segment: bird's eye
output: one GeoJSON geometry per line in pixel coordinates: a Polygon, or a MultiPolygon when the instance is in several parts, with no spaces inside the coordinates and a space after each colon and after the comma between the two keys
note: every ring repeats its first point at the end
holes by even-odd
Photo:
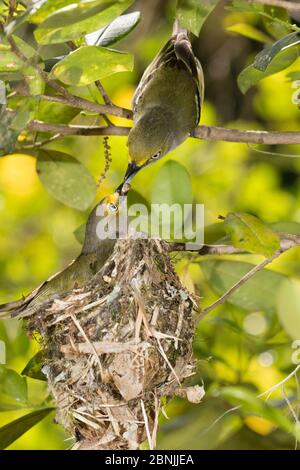
{"type": "Polygon", "coordinates": [[[154,160],[159,159],[161,154],[161,152],[158,152],[152,156],[151,159],[154,160]]]}
{"type": "Polygon", "coordinates": [[[112,212],[117,212],[118,208],[118,205],[116,204],[110,203],[109,206],[109,210],[112,212]]]}

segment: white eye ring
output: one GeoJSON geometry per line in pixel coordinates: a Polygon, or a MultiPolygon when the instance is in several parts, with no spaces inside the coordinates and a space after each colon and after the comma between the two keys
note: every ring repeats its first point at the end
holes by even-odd
{"type": "Polygon", "coordinates": [[[158,152],[151,157],[152,160],[156,160],[156,159],[160,158],[161,152],[160,151],[158,152]]]}
{"type": "Polygon", "coordinates": [[[109,207],[110,211],[113,212],[117,212],[118,209],[118,205],[111,203],[110,202],[109,207]]]}

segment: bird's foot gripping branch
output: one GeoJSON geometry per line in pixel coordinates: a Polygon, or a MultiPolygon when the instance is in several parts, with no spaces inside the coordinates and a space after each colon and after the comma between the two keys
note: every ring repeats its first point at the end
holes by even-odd
{"type": "Polygon", "coordinates": [[[192,316],[194,300],[181,284],[172,267],[163,242],[152,240],[118,240],[112,255],[102,269],[88,285],[45,304],[27,319],[29,331],[40,333],[44,344],[45,362],[43,370],[47,377],[49,386],[57,405],[57,419],[76,439],[76,448],[87,449],[136,449],[147,438],[150,448],[154,448],[162,396],[170,397],[178,394],[196,402],[200,401],[203,394],[202,388],[198,386],[185,389],[181,387],[183,380],[193,374],[192,342],[194,331],[192,316]]]}

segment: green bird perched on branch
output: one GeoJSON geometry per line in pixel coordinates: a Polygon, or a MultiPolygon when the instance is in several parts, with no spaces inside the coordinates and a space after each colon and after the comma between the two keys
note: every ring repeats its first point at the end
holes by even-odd
{"type": "Polygon", "coordinates": [[[81,253],[68,267],[52,276],[24,298],[14,302],[0,305],[0,318],[6,318],[19,316],[24,317],[31,315],[45,302],[49,301],[56,297],[73,289],[83,287],[102,267],[113,251],[114,246],[116,242],[117,234],[115,238],[100,238],[97,234],[97,226],[100,221],[105,219],[106,224],[114,226],[113,221],[126,205],[126,194],[124,189],[122,195],[116,192],[105,198],[93,209],[88,218],[85,231],[85,237],[81,253]]]}
{"type": "Polygon", "coordinates": [[[130,161],[124,179],[124,183],[129,183],[137,172],[141,169],[158,160],[185,140],[199,123],[204,92],[204,80],[202,68],[200,63],[193,53],[187,30],[180,28],[176,19],[172,36],[145,71],[133,97],[133,113],[134,125],[129,134],[128,140],[129,156],[130,161]]]}

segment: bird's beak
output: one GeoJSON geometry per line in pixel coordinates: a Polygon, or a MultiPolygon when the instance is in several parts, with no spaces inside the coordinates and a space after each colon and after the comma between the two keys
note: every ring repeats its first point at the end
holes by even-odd
{"type": "Polygon", "coordinates": [[[135,175],[136,175],[141,168],[142,167],[138,165],[134,162],[130,162],[128,165],[124,178],[124,184],[130,184],[130,183],[135,175]]]}
{"type": "Polygon", "coordinates": [[[143,166],[139,166],[134,162],[130,162],[128,165],[123,181],[120,185],[116,190],[120,195],[124,194],[124,190],[125,192],[128,184],[129,185],[133,178],[138,172],[142,167],[143,166]]]}

